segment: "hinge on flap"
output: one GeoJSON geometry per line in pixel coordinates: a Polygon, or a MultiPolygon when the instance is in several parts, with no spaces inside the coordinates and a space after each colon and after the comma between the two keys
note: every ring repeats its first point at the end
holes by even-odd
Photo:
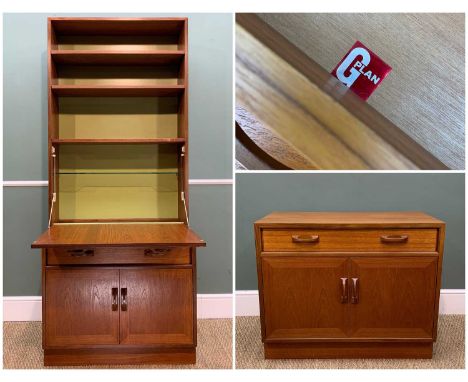
{"type": "Polygon", "coordinates": [[[51,154],[53,162],[53,167],[52,171],[53,177],[52,188],[53,186],[52,193],[52,198],[50,211],[48,224],[48,228],[50,228],[51,224],[52,216],[54,205],[56,201],[56,158],[55,149],[52,145],[51,152],[51,154]]]}
{"type": "Polygon", "coordinates": [[[186,224],[189,225],[189,221],[187,209],[185,197],[185,194],[182,190],[181,195],[181,199],[184,205],[186,221],[186,224]]]}

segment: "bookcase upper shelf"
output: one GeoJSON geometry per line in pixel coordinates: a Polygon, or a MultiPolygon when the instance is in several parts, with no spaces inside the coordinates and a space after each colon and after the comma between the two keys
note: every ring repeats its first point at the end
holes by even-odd
{"type": "Polygon", "coordinates": [[[162,64],[166,65],[179,63],[183,60],[185,53],[183,50],[169,50],[153,51],[117,50],[113,51],[101,49],[103,50],[51,50],[51,57],[55,63],[64,64],[94,65],[99,64],[126,65],[143,65],[162,64]]]}
{"type": "Polygon", "coordinates": [[[82,18],[59,17],[55,18],[50,18],[55,33],[62,35],[158,35],[178,35],[183,33],[184,24],[187,18],[102,18],[96,17],[82,18]]]}
{"type": "Polygon", "coordinates": [[[52,144],[108,144],[157,144],[184,144],[186,140],[183,138],[159,138],[151,139],[153,138],[143,139],[124,139],[51,139],[52,144]]]}
{"type": "Polygon", "coordinates": [[[185,89],[184,85],[145,86],[124,86],[102,85],[98,86],[76,85],[51,85],[52,93],[58,96],[100,96],[107,97],[130,96],[176,96],[182,93],[185,89]]]}

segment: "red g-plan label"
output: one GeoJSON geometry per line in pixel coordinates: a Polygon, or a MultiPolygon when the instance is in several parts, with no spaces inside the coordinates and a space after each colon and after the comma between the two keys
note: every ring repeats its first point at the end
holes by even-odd
{"type": "Polygon", "coordinates": [[[359,41],[356,42],[345,56],[331,73],[333,75],[356,93],[362,100],[367,100],[374,90],[380,85],[383,80],[390,72],[392,68],[359,41]]]}

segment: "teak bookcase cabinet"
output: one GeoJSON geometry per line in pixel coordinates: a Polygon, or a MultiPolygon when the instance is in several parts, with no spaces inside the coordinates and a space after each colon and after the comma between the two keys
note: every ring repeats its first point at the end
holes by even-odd
{"type": "Polygon", "coordinates": [[[433,343],[436,339],[445,226],[444,222],[420,212],[342,212],[275,212],[255,222],[256,251],[260,300],[262,337],[266,358],[432,358],[433,343]]]}
{"type": "Polygon", "coordinates": [[[43,343],[45,365],[119,364],[167,362],[192,363],[196,362],[196,247],[206,245],[188,226],[188,20],[183,18],[48,18],[48,85],[49,227],[31,246],[42,249],[43,343]]]}

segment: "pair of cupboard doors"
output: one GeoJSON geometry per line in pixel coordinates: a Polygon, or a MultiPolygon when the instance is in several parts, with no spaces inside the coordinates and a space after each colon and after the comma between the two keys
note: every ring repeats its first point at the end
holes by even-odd
{"type": "Polygon", "coordinates": [[[92,267],[88,266],[73,267],[56,266],[58,267],[46,267],[45,276],[44,334],[43,339],[45,348],[104,346],[109,345],[128,345],[155,346],[159,345],[194,346],[196,339],[194,324],[193,271],[191,267],[184,268],[153,266],[92,267]]]}
{"type": "Polygon", "coordinates": [[[437,298],[437,280],[438,256],[416,256],[396,254],[382,256],[370,254],[366,256],[337,256],[313,254],[285,254],[262,254],[261,259],[264,319],[263,336],[265,342],[334,340],[363,341],[368,340],[433,341],[435,323],[434,310],[437,298]]]}

